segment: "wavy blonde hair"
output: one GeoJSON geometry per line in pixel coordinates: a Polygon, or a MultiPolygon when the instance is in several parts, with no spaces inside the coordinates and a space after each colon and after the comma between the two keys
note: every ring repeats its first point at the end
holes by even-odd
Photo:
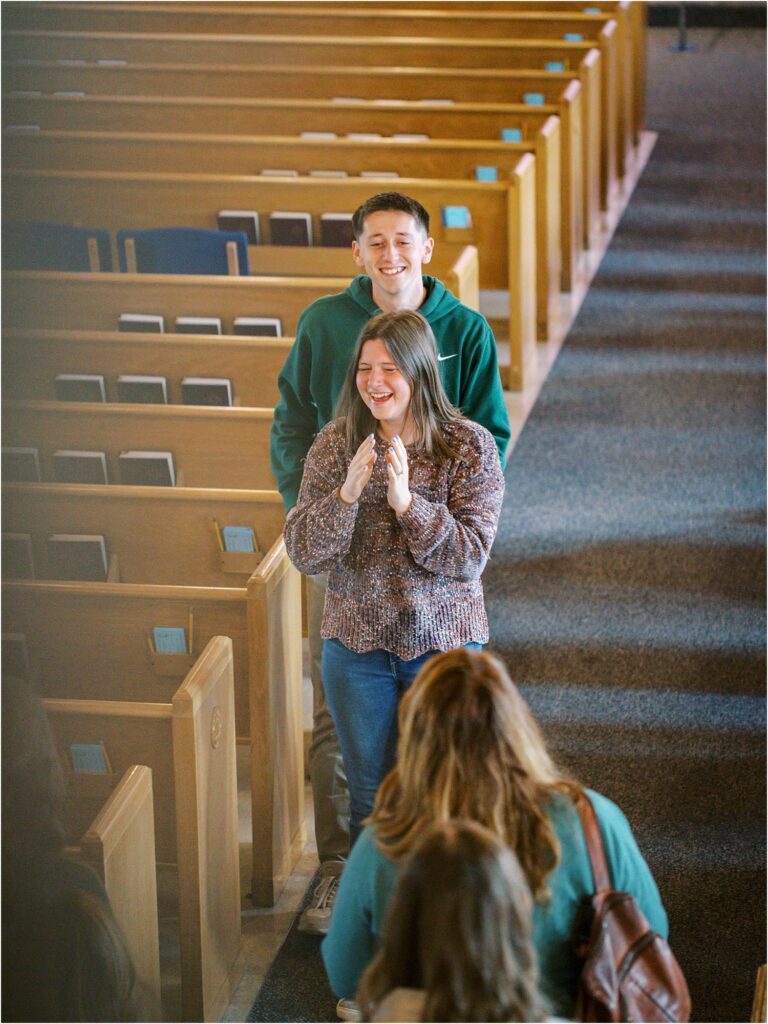
{"type": "Polygon", "coordinates": [[[582,797],[583,787],[563,774],[552,761],[537,723],[501,661],[489,653],[461,648],[435,656],[426,663],[402,701],[399,714],[400,735],[396,766],[381,784],[371,817],[382,852],[395,861],[408,856],[429,824],[465,817],[488,828],[514,851],[536,901],[545,903],[549,896],[546,878],[559,862],[560,847],[545,807],[554,793],[562,793],[577,801],[582,797]]]}

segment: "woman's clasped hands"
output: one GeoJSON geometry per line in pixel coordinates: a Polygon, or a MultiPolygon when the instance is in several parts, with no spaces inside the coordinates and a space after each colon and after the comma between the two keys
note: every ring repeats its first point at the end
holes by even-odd
{"type": "MultiPolygon", "coordinates": [[[[412,498],[409,488],[409,473],[407,452],[399,435],[394,437],[386,453],[388,483],[387,500],[391,508],[399,515],[404,514],[410,506],[412,498]]],[[[339,498],[347,504],[354,504],[359,498],[364,488],[370,479],[377,456],[374,435],[370,434],[362,443],[350,462],[345,480],[339,490],[339,498]]]]}

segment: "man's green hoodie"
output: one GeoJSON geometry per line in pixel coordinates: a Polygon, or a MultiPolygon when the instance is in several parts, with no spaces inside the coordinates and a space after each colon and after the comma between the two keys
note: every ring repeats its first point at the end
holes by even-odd
{"type": "MultiPolygon", "coordinates": [[[[275,410],[270,450],[272,468],[287,511],[297,502],[304,461],[316,435],[334,416],[335,408],[360,331],[370,318],[381,311],[372,298],[371,279],[359,274],[345,291],[318,299],[303,312],[297,326],[296,339],[277,381],[282,396],[275,410]]],[[[463,305],[437,278],[423,276],[427,296],[418,311],[427,319],[436,338],[442,383],[449,400],[470,419],[486,427],[496,440],[502,465],[511,434],[500,381],[495,340],[485,317],[463,305]]]]}

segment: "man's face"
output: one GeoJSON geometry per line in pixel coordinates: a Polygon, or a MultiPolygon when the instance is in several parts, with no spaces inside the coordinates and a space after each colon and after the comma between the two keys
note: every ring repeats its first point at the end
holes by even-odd
{"type": "Polygon", "coordinates": [[[373,213],[366,217],[360,239],[352,243],[353,258],[372,280],[374,299],[381,308],[388,311],[419,308],[423,300],[422,265],[429,262],[435,240],[426,236],[411,214],[396,210],[386,210],[373,213]]]}

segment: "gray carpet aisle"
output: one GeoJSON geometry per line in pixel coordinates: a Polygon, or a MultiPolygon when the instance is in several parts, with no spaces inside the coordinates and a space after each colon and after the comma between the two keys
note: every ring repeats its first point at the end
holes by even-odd
{"type": "MultiPolygon", "coordinates": [[[[506,658],[563,762],[584,781],[617,800],[627,814],[658,881],[671,919],[672,942],[690,981],[696,1021],[748,1021],[756,967],[765,960],[764,561],[764,472],[765,34],[737,30],[692,32],[696,53],[670,53],[671,31],[649,32],[648,127],[661,133],[658,144],[563,350],[510,460],[502,524],[485,577],[493,647],[506,658]]],[[[248,1019],[259,1021],[333,1021],[334,1003],[320,961],[318,940],[292,931],[275,962],[248,1019]]]]}
{"type": "Polygon", "coordinates": [[[485,577],[493,647],[503,655],[543,723],[561,761],[585,781],[618,801],[629,817],[660,885],[670,917],[672,942],[689,979],[696,1021],[748,1021],[756,967],[765,960],[764,557],[765,33],[755,30],[691,32],[696,53],[670,53],[674,34],[664,29],[649,32],[648,125],[660,139],[565,346],[510,460],[502,524],[485,577]]]}

